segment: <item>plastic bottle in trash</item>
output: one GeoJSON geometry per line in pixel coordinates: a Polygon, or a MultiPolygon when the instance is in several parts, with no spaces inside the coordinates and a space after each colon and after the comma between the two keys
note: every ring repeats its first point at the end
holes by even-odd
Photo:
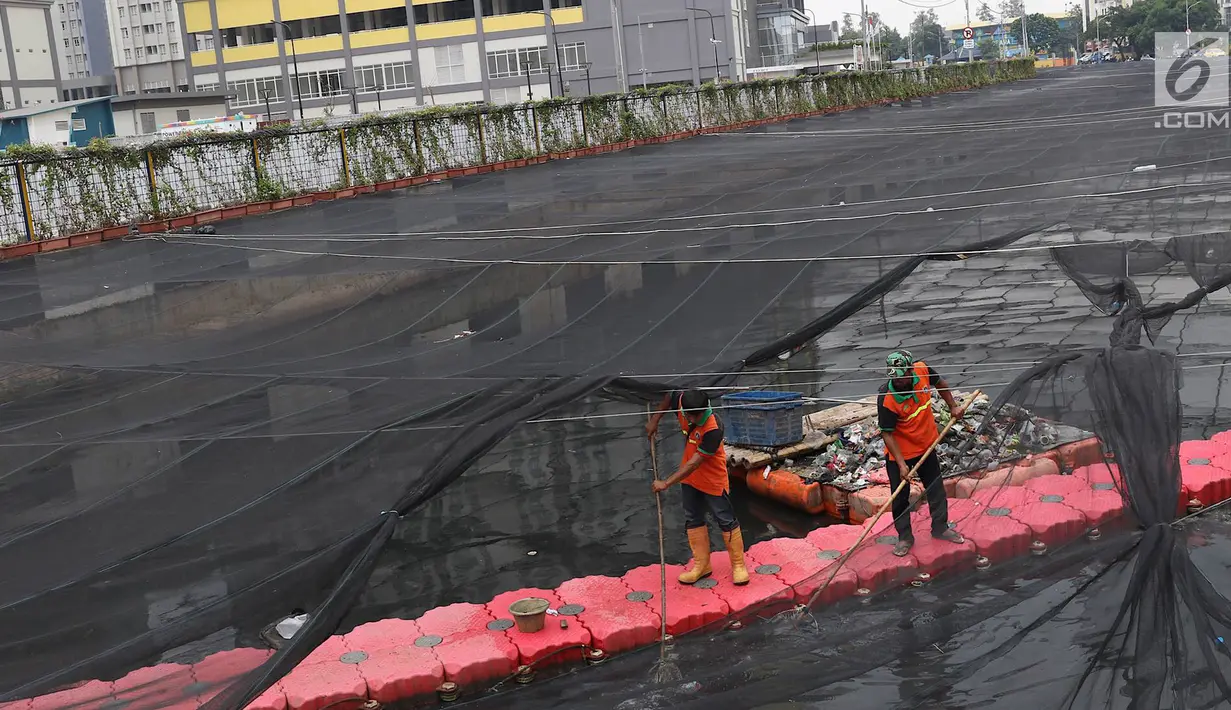
{"type": "Polygon", "coordinates": [[[278,634],[284,639],[290,640],[303,626],[310,617],[306,614],[299,614],[299,615],[288,617],[277,623],[275,628],[278,634]]]}

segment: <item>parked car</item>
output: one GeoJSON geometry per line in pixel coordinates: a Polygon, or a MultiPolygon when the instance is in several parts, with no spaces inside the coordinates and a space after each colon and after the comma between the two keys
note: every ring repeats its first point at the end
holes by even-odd
{"type": "Polygon", "coordinates": [[[1080,64],[1087,64],[1092,62],[1094,54],[1093,52],[1088,52],[1079,57],[1078,62],[1080,64]]]}

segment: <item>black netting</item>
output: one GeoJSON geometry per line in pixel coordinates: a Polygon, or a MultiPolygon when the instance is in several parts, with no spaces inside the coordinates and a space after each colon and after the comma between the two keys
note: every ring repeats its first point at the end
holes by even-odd
{"type": "MultiPolygon", "coordinates": [[[[648,488],[644,406],[675,387],[801,391],[808,412],[868,398],[883,381],[885,353],[906,346],[965,392],[984,389],[994,421],[971,465],[1046,449],[1021,446],[1043,419],[1098,438],[1119,466],[1110,478],[1132,505],[1095,543],[1084,539],[974,575],[940,577],[925,587],[829,604],[822,589],[835,570],[801,547],[800,585],[822,590],[810,617],[784,614],[780,598],[750,607],[745,632],[680,638],[675,651],[686,680],[676,687],[649,686],[646,653],[592,669],[586,683],[546,683],[477,700],[491,707],[752,707],[778,702],[905,708],[1212,707],[1225,696],[1227,524],[1213,516],[1170,526],[1180,507],[1176,446],[1226,429],[1228,247],[1208,226],[1224,218],[1226,147],[1194,130],[1161,136],[1141,108],[1150,72],[1133,66],[1049,75],[1039,81],[641,149],[593,160],[566,161],[219,224],[218,234],[168,234],[0,263],[0,342],[4,343],[0,481],[0,696],[5,702],[56,693],[49,706],[89,706],[101,696],[135,710],[176,704],[242,707],[301,662],[327,637],[382,618],[414,619],[435,607],[594,574],[618,575],[658,561],[657,513],[648,488]],[[268,626],[303,611],[310,618],[290,642],[270,650],[268,626]]],[[[805,536],[826,523],[735,489],[746,542],[805,536]]],[[[667,559],[687,560],[678,501],[666,498],[667,559]]],[[[660,466],[679,460],[678,436],[662,441],[660,466]]],[[[884,518],[855,551],[893,532],[884,518]]],[[[953,508],[957,525],[978,515],[973,503],[953,508]]]]}

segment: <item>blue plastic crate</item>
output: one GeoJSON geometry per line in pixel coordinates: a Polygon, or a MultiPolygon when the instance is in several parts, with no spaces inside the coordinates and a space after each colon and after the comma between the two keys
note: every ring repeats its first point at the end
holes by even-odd
{"type": "Polygon", "coordinates": [[[721,396],[725,428],[725,439],[728,443],[745,446],[776,447],[797,443],[804,438],[802,418],[796,411],[802,404],[802,393],[770,391],[748,391],[721,396]]]}

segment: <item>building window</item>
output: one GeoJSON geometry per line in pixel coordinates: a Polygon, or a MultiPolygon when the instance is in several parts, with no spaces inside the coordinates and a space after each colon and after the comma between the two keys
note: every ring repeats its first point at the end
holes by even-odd
{"type": "Polygon", "coordinates": [[[203,84],[198,84],[196,90],[199,92],[205,92],[212,93],[218,91],[218,83],[201,83],[203,84]]]}
{"type": "Polygon", "coordinates": [[[81,39],[78,37],[74,37],[73,40],[73,46],[78,47],[82,46],[81,45],[81,39]]]}
{"type": "Polygon", "coordinates": [[[167,33],[170,35],[174,35],[176,30],[175,29],[175,22],[167,22],[167,33]]]}
{"type": "Polygon", "coordinates": [[[487,64],[490,78],[502,78],[525,75],[527,69],[530,74],[544,74],[547,70],[547,47],[531,47],[487,52],[487,64]]]}
{"type": "Polygon", "coordinates": [[[448,45],[434,47],[435,61],[437,72],[437,82],[442,84],[464,83],[466,79],[462,45],[448,45]]]}
{"type": "Polygon", "coordinates": [[[118,16],[122,18],[123,17],[125,17],[125,8],[122,6],[118,8],[118,16]]]}
{"type": "Polygon", "coordinates": [[[577,42],[559,45],[560,59],[561,68],[564,70],[577,70],[584,69],[588,63],[585,44],[584,42],[577,42]]]}
{"type": "Polygon", "coordinates": [[[413,83],[412,66],[410,62],[401,62],[355,68],[355,85],[358,91],[366,93],[411,87],[413,83]]]}
{"type": "Polygon", "coordinates": [[[544,9],[541,0],[488,0],[483,0],[483,16],[488,16],[534,12],[540,12],[544,9]]]}
{"type": "Polygon", "coordinates": [[[135,51],[137,60],[138,59],[140,59],[144,57],[144,53],[142,48],[141,47],[137,47],[135,51]]]}
{"type": "Polygon", "coordinates": [[[450,0],[443,2],[436,2],[422,5],[418,4],[414,5],[415,23],[419,25],[475,18],[474,7],[472,0],[450,0]]]}
{"type": "Polygon", "coordinates": [[[66,48],[69,47],[69,41],[66,37],[64,40],[64,44],[66,48]]]}
{"type": "MultiPolygon", "coordinates": [[[[73,131],[82,131],[86,130],[86,124],[85,119],[81,118],[73,118],[71,122],[71,127],[73,131]]],[[[88,95],[89,91],[87,89],[87,98],[92,98],[88,95]]]]}
{"type": "Polygon", "coordinates": [[[126,39],[130,38],[129,37],[129,29],[127,28],[121,28],[122,37],[126,39]]]}
{"type": "Polygon", "coordinates": [[[403,27],[407,27],[407,15],[405,7],[401,7],[362,12],[348,13],[347,18],[349,32],[358,32],[403,27]]]}
{"type": "Polygon", "coordinates": [[[158,50],[157,46],[153,45],[149,45],[145,47],[146,55],[153,56],[158,54],[158,50]]]}
{"type": "Polygon", "coordinates": [[[176,114],[176,121],[182,122],[191,120],[190,115],[190,109],[177,109],[176,114]]]}
{"type": "MultiPolygon", "coordinates": [[[[277,39],[273,24],[267,24],[225,29],[221,31],[222,42],[224,47],[233,47],[272,43],[277,39]]],[[[293,29],[296,23],[288,23],[293,29]]]]}
{"type": "Polygon", "coordinates": [[[143,34],[155,34],[155,26],[152,24],[148,24],[142,26],[141,30],[143,34]]]}
{"type": "Polygon", "coordinates": [[[59,8],[61,14],[65,14],[66,10],[65,6],[62,3],[59,8]]]}
{"type": "MultiPolygon", "coordinates": [[[[271,78],[250,79],[227,82],[228,91],[236,96],[231,102],[232,107],[254,106],[262,104],[267,100],[272,103],[283,99],[283,83],[279,77],[269,77],[271,78]]],[[[217,91],[217,84],[204,84],[198,88],[202,91],[217,91]]]]}
{"type": "Polygon", "coordinates": [[[142,13],[148,12],[152,12],[154,8],[153,3],[140,3],[140,9],[142,13]]]}
{"type": "Polygon", "coordinates": [[[131,61],[132,57],[132,50],[127,48],[124,51],[124,59],[127,61],[131,61]]]}
{"type": "Polygon", "coordinates": [[[169,44],[170,52],[174,55],[179,55],[179,50],[178,43],[174,42],[169,44]]]}
{"type": "Polygon", "coordinates": [[[582,7],[582,0],[552,0],[552,8],[557,9],[573,7],[582,7]]]}
{"type": "Polygon", "coordinates": [[[523,99],[520,86],[515,87],[495,88],[490,88],[491,96],[491,102],[497,105],[501,105],[517,103],[521,103],[523,99]]]}
{"type": "Polygon", "coordinates": [[[790,14],[781,14],[775,16],[758,18],[758,28],[761,59],[764,66],[783,66],[793,62],[797,53],[803,48],[804,24],[790,14]]]}
{"type": "Polygon", "coordinates": [[[169,14],[172,12],[172,3],[168,0],[164,1],[164,11],[169,14]]]}
{"type": "Polygon", "coordinates": [[[161,23],[157,23],[156,26],[156,30],[157,34],[161,35],[163,32],[163,24],[161,23]]]}
{"type": "Polygon", "coordinates": [[[343,81],[343,70],[337,70],[325,70],[301,73],[298,78],[297,85],[297,94],[305,98],[313,98],[338,95],[349,93],[343,81]]]}
{"type": "Polygon", "coordinates": [[[69,131],[69,120],[55,120],[55,131],[69,131]]]}
{"type": "Polygon", "coordinates": [[[143,112],[140,114],[141,132],[144,134],[149,134],[154,133],[156,129],[155,116],[154,112],[143,112]]]}

